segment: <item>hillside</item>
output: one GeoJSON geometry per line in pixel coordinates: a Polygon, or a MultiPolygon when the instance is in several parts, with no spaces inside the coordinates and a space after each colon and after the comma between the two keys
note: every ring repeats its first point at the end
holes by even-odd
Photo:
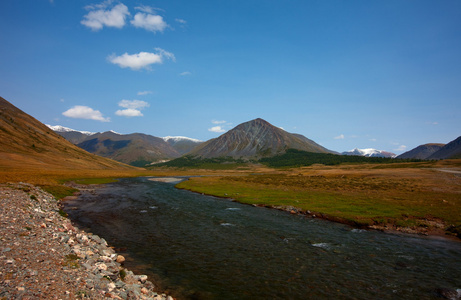
{"type": "Polygon", "coordinates": [[[97,133],[89,136],[82,142],[76,145],[91,153],[106,157],[129,164],[137,166],[143,166],[149,163],[165,159],[177,158],[182,155],[161,138],[139,133],[127,134],[116,134],[118,133],[108,131],[103,133],[97,133]]]}
{"type": "Polygon", "coordinates": [[[289,148],[311,152],[320,153],[334,153],[303,136],[296,134],[292,134],[272,125],[263,119],[259,118],[254,120],[240,124],[233,129],[214,139],[208,141],[202,144],[187,154],[193,156],[198,156],[203,158],[224,157],[228,156],[236,158],[254,158],[271,156],[282,153],[289,148]]]}
{"type": "Polygon", "coordinates": [[[445,144],[431,143],[427,144],[421,145],[413,149],[402,154],[397,157],[399,159],[426,159],[441,149],[445,144]]]}
{"type": "Polygon", "coordinates": [[[461,158],[461,136],[456,139],[452,141],[444,146],[439,150],[427,158],[430,159],[447,159],[451,158],[452,159],[457,158],[461,158]]]}
{"type": "Polygon", "coordinates": [[[4,170],[39,169],[49,169],[53,168],[58,169],[131,169],[131,167],[112,160],[100,157],[89,153],[74,145],[31,116],[19,109],[3,98],[0,97],[0,168],[4,170]]]}

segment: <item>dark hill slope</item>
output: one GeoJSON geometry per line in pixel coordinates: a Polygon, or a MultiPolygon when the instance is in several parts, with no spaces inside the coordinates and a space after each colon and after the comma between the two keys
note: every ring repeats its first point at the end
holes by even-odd
{"type": "Polygon", "coordinates": [[[461,136],[456,139],[452,141],[444,146],[439,150],[427,158],[430,159],[446,159],[453,158],[451,159],[457,158],[461,158],[461,136]]]}
{"type": "Polygon", "coordinates": [[[17,108],[6,100],[0,97],[0,167],[7,169],[43,168],[76,169],[126,169],[131,167],[112,160],[96,156],[85,151],[71,143],[28,114],[17,108]]]}
{"type": "Polygon", "coordinates": [[[70,131],[62,132],[54,131],[58,134],[62,136],[67,140],[76,145],[83,142],[89,138],[89,135],[87,135],[77,131],[70,131]]]}
{"type": "Polygon", "coordinates": [[[426,159],[442,148],[445,144],[430,143],[428,144],[421,145],[417,147],[398,156],[396,157],[399,159],[426,159]]]}
{"type": "Polygon", "coordinates": [[[272,125],[266,121],[260,118],[240,124],[233,129],[214,139],[208,141],[202,144],[187,154],[190,155],[208,158],[228,156],[236,158],[244,157],[245,158],[253,158],[273,156],[277,154],[282,153],[291,148],[310,152],[323,153],[331,153],[333,152],[300,135],[292,134],[272,125]]]}
{"type": "Polygon", "coordinates": [[[149,163],[165,159],[177,158],[182,155],[161,138],[139,133],[127,134],[118,134],[114,132],[105,132],[103,133],[98,133],[87,137],[87,139],[76,145],[87,151],[101,156],[106,157],[129,164],[139,166],[143,166],[149,163]]]}

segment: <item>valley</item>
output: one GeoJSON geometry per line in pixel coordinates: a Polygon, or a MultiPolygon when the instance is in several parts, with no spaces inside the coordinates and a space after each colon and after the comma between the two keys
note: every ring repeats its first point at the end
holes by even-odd
{"type": "MultiPolygon", "coordinates": [[[[301,135],[288,133],[261,119],[249,121],[215,139],[204,142],[182,137],[157,138],[143,134],[122,135],[114,132],[99,133],[67,131],[67,139],[0,97],[0,187],[2,191],[2,218],[7,222],[17,208],[10,202],[11,188],[20,187],[22,210],[36,216],[33,231],[55,225],[40,223],[40,209],[30,210],[35,205],[45,205],[42,198],[36,203],[37,195],[45,195],[45,199],[54,199],[42,191],[50,192],[56,199],[52,203],[58,208],[47,211],[48,220],[59,220],[58,225],[49,228],[52,235],[67,230],[63,227],[78,226],[107,238],[110,245],[129,258],[125,265],[115,265],[110,258],[96,258],[116,269],[105,279],[89,265],[94,262],[78,250],[88,237],[86,231],[76,231],[75,239],[79,241],[72,253],[65,251],[56,257],[53,274],[62,279],[60,262],[69,263],[70,256],[80,268],[89,268],[87,273],[82,271],[83,280],[94,283],[95,288],[85,291],[88,295],[100,292],[123,295],[131,290],[140,293],[136,281],[123,282],[122,274],[128,273],[133,278],[147,278],[130,273],[126,267],[155,281],[156,291],[148,280],[144,292],[156,299],[174,299],[166,294],[158,294],[159,288],[179,299],[223,295],[230,300],[236,292],[240,300],[251,296],[246,291],[253,287],[252,296],[278,293],[300,297],[300,293],[339,295],[352,292],[350,284],[334,292],[327,288],[307,286],[303,283],[311,276],[311,269],[301,270],[287,262],[299,252],[307,253],[303,260],[319,257],[329,263],[333,252],[341,267],[339,281],[325,273],[322,281],[341,282],[349,276],[349,268],[341,262],[349,261],[356,243],[369,244],[368,238],[377,240],[392,254],[397,246],[406,243],[409,257],[422,252],[429,259],[440,244],[457,249],[461,235],[461,159],[422,160],[409,157],[402,159],[337,154],[301,135]],[[249,287],[233,280],[241,277],[239,268],[208,268],[207,260],[201,259],[205,244],[210,257],[223,251],[219,246],[231,250],[225,259],[235,259],[234,266],[247,265],[268,273],[268,266],[259,253],[232,251],[232,242],[252,250],[263,245],[284,253],[269,267],[284,272],[299,274],[299,279],[286,278],[299,285],[295,290],[285,289],[287,285],[273,277],[257,277],[249,287]],[[184,270],[182,260],[190,262],[195,259],[199,270],[207,270],[195,281],[183,281],[184,276],[196,278],[197,270],[184,270]],[[429,250],[413,247],[413,241],[421,236],[427,238],[420,240],[429,250]],[[223,278],[216,283],[208,282],[209,272],[223,278]],[[139,248],[140,241],[149,243],[140,248],[158,249],[154,255],[139,248]],[[380,231],[390,233],[398,242],[391,242],[380,231]],[[187,234],[192,244],[184,245],[182,236],[187,234]],[[135,237],[132,226],[144,233],[135,237]],[[175,260],[170,261],[172,248],[176,251],[175,260]],[[203,229],[201,240],[193,237],[203,229]],[[234,218],[237,211],[245,211],[244,215],[234,218]],[[293,230],[279,227],[282,221],[293,230]],[[217,250],[213,247],[218,239],[222,239],[217,250]],[[171,237],[171,232],[177,232],[179,240],[171,237]],[[159,159],[164,159],[169,162],[152,164],[159,159]],[[208,236],[209,231],[217,236],[211,240],[208,236]],[[286,247],[289,243],[294,247],[290,253],[286,247]],[[160,268],[150,268],[153,260],[160,268]],[[267,282],[272,282],[270,293],[266,286],[267,282]],[[144,234],[157,237],[145,240],[144,234]],[[161,233],[154,231],[160,227],[166,230],[161,233]],[[258,239],[257,247],[250,242],[258,239]],[[250,233],[253,239],[245,238],[250,233]]],[[[430,291],[421,291],[422,298],[437,291],[446,282],[456,289],[453,278],[429,275],[420,280],[433,280],[430,291]]],[[[458,139],[428,152],[457,157],[460,145],[458,139]]],[[[360,278],[376,267],[373,260],[357,258],[362,268],[356,272],[360,278]]],[[[451,266],[454,260],[442,252],[437,260],[444,268],[451,266]]],[[[29,237],[28,230],[15,223],[8,227],[29,237]]],[[[378,285],[381,277],[360,281],[370,287],[378,285]]],[[[21,240],[22,248],[33,249],[34,234],[30,240],[21,240]]],[[[412,295],[404,284],[398,288],[401,295],[412,295]]],[[[358,299],[366,299],[370,292],[356,293],[358,299]]],[[[9,276],[23,276],[8,267],[9,276]]],[[[41,287],[32,285],[28,288],[36,294],[41,287]]],[[[19,295],[15,289],[8,289],[8,295],[19,295]]],[[[83,292],[69,286],[70,294],[83,292]]],[[[388,254],[391,266],[396,258],[388,254]]],[[[16,247],[8,242],[8,250],[16,247]]],[[[274,257],[271,253],[266,253],[267,259],[274,257]]],[[[388,289],[383,288],[384,293],[393,294],[388,289]]],[[[70,247],[59,243],[55,247],[70,247]]],[[[375,249],[365,255],[374,255],[375,249]]],[[[19,261],[22,257],[10,256],[19,261]]],[[[68,233],[60,234],[67,239],[68,233]]]]}

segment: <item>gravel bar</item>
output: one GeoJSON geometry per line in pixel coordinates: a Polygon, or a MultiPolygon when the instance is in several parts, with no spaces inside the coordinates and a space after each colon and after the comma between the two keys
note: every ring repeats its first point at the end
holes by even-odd
{"type": "Polygon", "coordinates": [[[75,228],[69,220],[60,214],[59,203],[52,195],[35,186],[25,183],[0,184],[0,300],[9,299],[140,299],[175,300],[171,296],[157,292],[154,286],[145,275],[136,275],[123,267],[124,257],[116,253],[103,238],[75,228]]]}

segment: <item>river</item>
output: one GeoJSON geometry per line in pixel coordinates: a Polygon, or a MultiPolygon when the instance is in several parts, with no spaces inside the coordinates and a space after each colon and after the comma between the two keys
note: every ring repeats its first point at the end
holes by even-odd
{"type": "Polygon", "coordinates": [[[135,178],[104,185],[90,192],[83,192],[78,199],[63,202],[70,218],[82,228],[103,237],[118,251],[127,257],[126,267],[149,276],[157,285],[179,299],[410,299],[437,299],[436,289],[461,289],[461,243],[444,239],[392,234],[354,229],[344,225],[303,216],[292,215],[286,212],[241,204],[225,199],[202,195],[174,188],[174,183],[151,181],[147,178],[135,178]]]}

